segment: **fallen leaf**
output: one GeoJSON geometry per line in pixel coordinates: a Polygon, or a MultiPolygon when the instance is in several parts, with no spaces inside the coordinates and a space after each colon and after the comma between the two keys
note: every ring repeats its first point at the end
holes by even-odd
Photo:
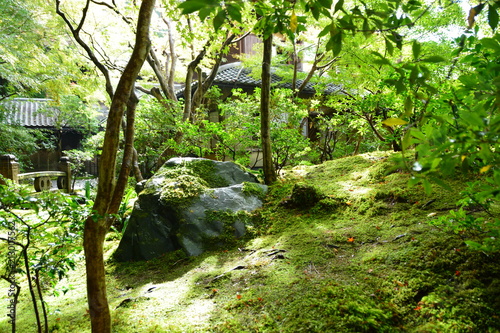
{"type": "Polygon", "coordinates": [[[355,238],[354,237],[350,237],[349,239],[348,237],[348,242],[352,242],[351,243],[355,241],[355,238]]]}
{"type": "Polygon", "coordinates": [[[414,308],[414,310],[419,310],[423,307],[420,306],[416,306],[418,307],[414,308]]]}
{"type": "Polygon", "coordinates": [[[397,280],[393,281],[401,287],[405,286],[405,284],[404,283],[397,280]]]}
{"type": "Polygon", "coordinates": [[[243,297],[239,294],[237,294],[236,297],[238,300],[242,298],[243,297]]]}
{"type": "Polygon", "coordinates": [[[460,276],[461,274],[461,272],[457,270],[455,273],[455,276],[460,276]]]}

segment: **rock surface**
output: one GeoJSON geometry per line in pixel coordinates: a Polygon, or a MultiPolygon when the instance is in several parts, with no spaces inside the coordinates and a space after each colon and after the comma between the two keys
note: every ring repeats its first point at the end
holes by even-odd
{"type": "Polygon", "coordinates": [[[258,184],[257,178],[231,162],[221,162],[198,158],[175,158],[170,160],[150,179],[137,187],[140,192],[123,237],[115,254],[115,260],[122,261],[150,260],[170,251],[182,249],[189,255],[198,255],[207,249],[229,243],[236,238],[243,236],[251,222],[251,213],[262,206],[262,199],[268,188],[264,185],[258,184]]]}

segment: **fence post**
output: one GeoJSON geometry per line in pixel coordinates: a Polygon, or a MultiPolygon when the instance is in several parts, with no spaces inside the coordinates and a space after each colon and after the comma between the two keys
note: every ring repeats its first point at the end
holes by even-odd
{"type": "Polygon", "coordinates": [[[18,177],[19,171],[19,164],[17,161],[16,157],[13,155],[8,154],[6,155],[1,155],[0,158],[0,174],[4,176],[7,179],[12,180],[16,185],[19,181],[18,177]]]}
{"type": "Polygon", "coordinates": [[[65,156],[64,156],[60,158],[59,163],[59,170],[65,172],[66,174],[63,181],[63,177],[59,177],[58,180],[58,188],[61,189],[65,190],[67,193],[71,193],[72,186],[71,181],[72,176],[71,175],[71,166],[69,157],[65,156]]]}

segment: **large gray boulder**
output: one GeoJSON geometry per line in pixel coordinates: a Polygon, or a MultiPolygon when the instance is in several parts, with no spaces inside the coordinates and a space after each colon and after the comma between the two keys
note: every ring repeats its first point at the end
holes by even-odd
{"type": "Polygon", "coordinates": [[[139,194],[126,229],[114,256],[117,261],[149,260],[171,251],[182,249],[189,255],[198,255],[207,249],[227,244],[244,235],[251,224],[252,212],[262,206],[262,200],[268,188],[258,183],[257,178],[232,162],[220,162],[199,158],[175,158],[170,160],[150,179],[137,187],[139,194]]]}

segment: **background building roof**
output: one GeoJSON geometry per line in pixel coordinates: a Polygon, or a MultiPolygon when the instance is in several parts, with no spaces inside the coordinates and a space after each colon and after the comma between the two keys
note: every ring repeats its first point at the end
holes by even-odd
{"type": "Polygon", "coordinates": [[[11,124],[17,124],[25,127],[34,128],[48,128],[55,127],[55,121],[54,117],[49,116],[47,112],[42,111],[53,110],[53,109],[49,104],[52,100],[48,99],[34,98],[14,98],[14,99],[6,101],[0,103],[5,109],[7,113],[6,121],[11,124]]]}
{"type": "MultiPolygon", "coordinates": [[[[261,78],[255,78],[251,75],[252,69],[243,67],[241,62],[234,62],[220,66],[216,76],[212,84],[221,87],[232,88],[255,88],[261,86],[261,78]]],[[[292,84],[291,80],[287,81],[282,77],[273,72],[271,75],[271,83],[273,87],[292,89],[292,84]]],[[[335,94],[343,94],[341,85],[331,84],[321,85],[323,91],[320,92],[326,95],[335,94]]],[[[316,87],[321,86],[309,81],[301,92],[302,95],[312,96],[316,94],[316,87]]],[[[183,98],[185,88],[183,88],[176,91],[177,98],[183,98]]],[[[297,89],[302,84],[303,80],[298,79],[296,83],[297,89]]],[[[192,86],[194,89],[198,83],[193,81],[192,86]]]]}
{"type": "MultiPolygon", "coordinates": [[[[251,76],[252,69],[243,67],[241,63],[237,62],[221,66],[213,83],[215,85],[234,86],[234,88],[243,86],[254,87],[261,87],[261,78],[257,79],[251,76]]],[[[273,72],[271,75],[271,84],[276,87],[292,89],[292,81],[285,81],[284,78],[273,72]]],[[[333,94],[341,92],[341,85],[326,84],[323,91],[320,93],[327,94],[333,94]]],[[[308,94],[312,95],[316,93],[315,84],[316,83],[308,82],[302,92],[308,94]]],[[[303,80],[299,79],[296,81],[297,89],[302,84],[303,80]]]]}

